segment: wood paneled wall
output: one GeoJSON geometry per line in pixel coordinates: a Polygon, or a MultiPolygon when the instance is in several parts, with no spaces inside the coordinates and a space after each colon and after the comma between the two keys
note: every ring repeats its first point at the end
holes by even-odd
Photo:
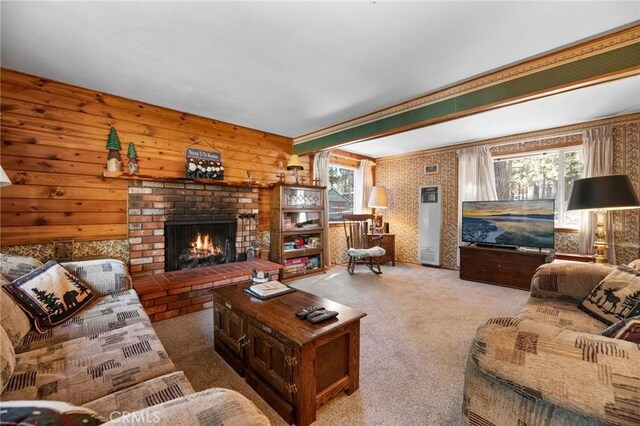
{"type": "MultiPolygon", "coordinates": [[[[184,148],[195,143],[198,148],[211,149],[207,142],[221,152],[225,171],[225,181],[239,182],[247,180],[246,170],[251,170],[253,179],[262,182],[276,182],[277,162],[286,162],[292,151],[292,139],[284,137],[41,78],[1,68],[1,163],[14,185],[0,189],[1,203],[0,236],[2,245],[42,243],[61,238],[73,238],[80,241],[122,239],[127,237],[126,201],[128,181],[102,178],[102,173],[106,168],[106,141],[111,125],[117,129],[122,148],[121,154],[125,168],[128,141],[133,141],[137,149],[140,174],[169,177],[184,177],[184,148]]],[[[270,190],[261,190],[260,223],[261,230],[268,229],[268,212],[261,208],[269,205],[270,190]]],[[[306,174],[309,169],[308,157],[302,157],[306,174]]]]}

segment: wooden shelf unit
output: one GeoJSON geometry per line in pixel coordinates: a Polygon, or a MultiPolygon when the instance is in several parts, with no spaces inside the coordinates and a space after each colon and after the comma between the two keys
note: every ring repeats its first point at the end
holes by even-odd
{"type": "Polygon", "coordinates": [[[300,276],[325,272],[324,253],[326,249],[325,233],[326,221],[324,206],[324,195],[325,187],[276,183],[271,199],[271,234],[270,259],[283,265],[281,280],[286,280],[300,276]]]}
{"type": "Polygon", "coordinates": [[[532,251],[517,250],[500,248],[489,248],[469,246],[460,246],[460,278],[466,280],[494,284],[528,290],[530,289],[531,280],[537,268],[544,263],[548,253],[532,251]]]}

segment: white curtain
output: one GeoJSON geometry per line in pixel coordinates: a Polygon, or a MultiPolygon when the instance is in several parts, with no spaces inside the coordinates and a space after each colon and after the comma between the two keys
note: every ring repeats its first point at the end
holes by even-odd
{"type": "MultiPolygon", "coordinates": [[[[583,139],[583,149],[584,177],[596,177],[609,175],[613,174],[613,152],[612,129],[613,128],[609,125],[584,130],[583,139]]],[[[593,212],[582,212],[579,239],[579,248],[581,253],[594,253],[593,246],[595,239],[596,214],[593,212]]],[[[612,213],[608,212],[605,227],[607,236],[606,238],[609,247],[607,254],[610,264],[616,264],[615,253],[612,213]]]]}
{"type": "MultiPolygon", "coordinates": [[[[462,201],[486,201],[497,200],[494,165],[489,146],[476,146],[457,150],[458,160],[458,237],[459,245],[462,244],[462,201]]],[[[459,249],[457,264],[459,265],[459,249]]]]}
{"type": "Polygon", "coordinates": [[[372,168],[375,164],[374,162],[367,160],[361,160],[359,168],[354,172],[354,214],[370,213],[372,211],[367,206],[370,193],[373,186],[373,179],[372,168]]]}
{"type": "Polygon", "coordinates": [[[314,155],[313,166],[313,174],[314,179],[317,179],[318,185],[327,187],[326,188],[323,195],[324,211],[324,228],[322,237],[324,241],[324,263],[325,267],[331,266],[330,253],[329,222],[329,209],[328,200],[329,178],[329,170],[328,172],[330,151],[322,151],[314,155]]]}

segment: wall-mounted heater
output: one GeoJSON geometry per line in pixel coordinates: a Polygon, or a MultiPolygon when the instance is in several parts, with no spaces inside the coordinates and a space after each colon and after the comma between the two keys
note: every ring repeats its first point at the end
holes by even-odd
{"type": "Polygon", "coordinates": [[[440,186],[423,186],[419,188],[419,214],[418,223],[419,241],[418,250],[419,262],[425,265],[438,266],[442,265],[440,259],[442,211],[442,199],[440,186]]]}

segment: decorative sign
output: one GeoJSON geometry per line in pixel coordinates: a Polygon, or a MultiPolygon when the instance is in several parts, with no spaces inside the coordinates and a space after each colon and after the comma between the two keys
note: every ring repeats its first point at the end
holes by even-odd
{"type": "Polygon", "coordinates": [[[221,157],[220,152],[199,150],[200,149],[186,148],[186,177],[192,179],[207,179],[224,180],[224,168],[221,161],[221,157]]]}
{"type": "Polygon", "coordinates": [[[424,168],[424,174],[434,174],[438,173],[438,166],[437,164],[434,164],[430,165],[425,165],[424,168]]]}

